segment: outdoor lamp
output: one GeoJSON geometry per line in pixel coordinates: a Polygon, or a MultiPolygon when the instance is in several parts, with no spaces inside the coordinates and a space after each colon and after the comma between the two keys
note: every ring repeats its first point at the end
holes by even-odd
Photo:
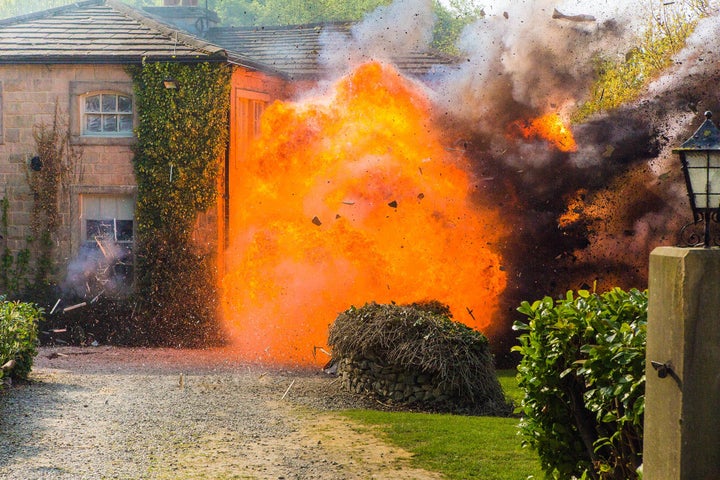
{"type": "Polygon", "coordinates": [[[42,167],[42,161],[40,157],[41,156],[33,156],[30,161],[30,166],[31,170],[36,171],[41,171],[42,167]]]}
{"type": "MultiPolygon", "coordinates": [[[[703,224],[703,238],[701,243],[698,234],[691,234],[686,243],[690,246],[698,246],[702,244],[706,248],[711,247],[710,222],[719,222],[720,208],[720,131],[711,120],[712,112],[705,112],[706,119],[696,132],[677,149],[673,149],[673,153],[679,154],[685,179],[694,219],[692,223],[683,227],[681,234],[691,225],[703,224]]],[[[716,245],[720,245],[716,236],[712,243],[716,245]]]]}

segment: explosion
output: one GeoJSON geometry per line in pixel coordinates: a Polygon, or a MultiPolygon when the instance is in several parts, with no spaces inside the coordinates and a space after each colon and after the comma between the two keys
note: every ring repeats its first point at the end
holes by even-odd
{"type": "Polygon", "coordinates": [[[524,139],[538,139],[546,141],[562,152],[577,152],[577,146],[571,130],[567,127],[558,113],[552,112],[528,121],[518,120],[511,125],[518,130],[524,139]]]}
{"type": "Polygon", "coordinates": [[[645,287],[648,252],[670,238],[689,215],[680,174],[672,173],[670,148],[686,138],[697,111],[720,108],[705,85],[719,76],[707,50],[720,18],[713,14],[699,23],[696,32],[667,74],[650,84],[634,103],[595,115],[571,126],[563,120],[583,103],[596,76],[596,53],[621,56],[630,51],[637,22],[631,2],[602,13],[592,1],[562,17],[551,16],[555,1],[495,2],[494,13],[465,28],[457,47],[462,51],[457,65],[432,71],[421,87],[400,75],[388,62],[355,62],[404,54],[404,47],[424,44],[418,30],[430,22],[430,1],[399,1],[353,30],[353,41],[344,48],[336,37],[329,38],[322,57],[329,70],[347,72],[328,97],[295,103],[274,103],[264,114],[262,128],[235,191],[244,191],[244,198],[230,209],[232,225],[243,225],[230,251],[224,284],[226,330],[246,359],[289,364],[322,364],[327,358],[312,355],[325,345],[328,325],[345,309],[374,301],[405,303],[433,299],[449,304],[455,319],[490,333],[496,355],[505,354],[515,339],[509,327],[518,302],[579,288],[645,287]],[[418,28],[406,28],[403,18],[416,18],[418,28]],[[597,21],[573,21],[587,13],[597,21]]]}
{"type": "Polygon", "coordinates": [[[328,327],[342,310],[369,302],[404,303],[433,299],[449,304],[456,319],[478,329],[489,326],[498,308],[498,299],[507,282],[503,264],[495,244],[505,232],[497,212],[478,203],[468,163],[460,154],[445,148],[431,120],[429,103],[420,89],[388,65],[370,61],[337,82],[332,98],[301,103],[274,103],[264,113],[261,136],[255,143],[238,190],[245,192],[243,207],[234,210],[243,231],[229,253],[229,271],[223,282],[227,306],[226,327],[239,350],[248,360],[290,364],[319,364],[328,359],[312,355],[326,343],[328,327]]]}

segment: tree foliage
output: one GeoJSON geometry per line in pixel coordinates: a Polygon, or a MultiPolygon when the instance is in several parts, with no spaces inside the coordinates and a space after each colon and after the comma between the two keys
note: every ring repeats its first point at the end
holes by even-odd
{"type": "Polygon", "coordinates": [[[512,349],[523,354],[518,369],[519,384],[525,395],[518,410],[523,416],[520,427],[525,444],[538,450],[542,467],[551,479],[581,478],[627,480],[637,478],[636,470],[642,461],[642,448],[645,380],[645,348],[647,317],[647,293],[632,289],[629,293],[617,288],[600,295],[583,290],[555,301],[549,297],[531,303],[524,301],[517,310],[528,318],[528,323],[516,322],[513,329],[523,332],[518,338],[519,345],[512,349]]]}
{"type": "Polygon", "coordinates": [[[2,0],[0,3],[0,19],[21,15],[43,10],[67,5],[76,2],[73,0],[2,0]]]}
{"type": "Polygon", "coordinates": [[[717,0],[686,0],[675,2],[665,2],[659,5],[654,1],[649,3],[648,23],[639,35],[637,45],[621,59],[600,55],[596,60],[597,79],[591,91],[589,100],[582,105],[575,116],[575,120],[579,121],[597,112],[610,110],[635,99],[646,85],[659,75],[661,71],[672,64],[672,56],[683,48],[688,37],[693,31],[699,19],[710,14],[717,6],[717,0]]]}

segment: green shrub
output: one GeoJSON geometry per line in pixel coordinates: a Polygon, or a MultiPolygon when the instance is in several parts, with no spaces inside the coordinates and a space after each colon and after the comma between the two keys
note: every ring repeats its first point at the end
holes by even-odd
{"type": "Polygon", "coordinates": [[[551,478],[637,479],[636,469],[642,462],[642,449],[645,375],[645,349],[647,314],[647,293],[633,289],[628,292],[616,288],[601,295],[582,290],[575,294],[568,292],[566,298],[555,301],[548,296],[533,303],[523,302],[517,310],[529,318],[528,323],[516,322],[513,329],[525,332],[519,336],[519,345],[512,349],[523,354],[518,369],[519,384],[525,396],[518,409],[522,416],[520,427],[525,444],[537,449],[543,469],[551,478]]]}
{"type": "MultiPolygon", "coordinates": [[[[30,371],[37,352],[37,339],[38,333],[37,324],[42,315],[42,310],[34,305],[29,303],[14,302],[6,301],[4,297],[0,295],[0,367],[13,359],[16,363],[9,373],[11,379],[26,379],[30,371]]],[[[6,374],[0,368],[0,379],[6,374]]]]}

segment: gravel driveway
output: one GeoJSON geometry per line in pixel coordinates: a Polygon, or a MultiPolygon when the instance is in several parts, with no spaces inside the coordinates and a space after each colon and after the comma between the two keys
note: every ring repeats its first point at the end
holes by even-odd
{"type": "Polygon", "coordinates": [[[28,384],[13,387],[0,395],[0,478],[17,480],[68,479],[438,479],[441,475],[409,467],[409,453],[388,445],[363,428],[332,411],[338,409],[370,406],[369,400],[342,392],[334,378],[317,371],[274,370],[233,361],[229,352],[165,349],[69,348],[41,348],[28,384]]]}

